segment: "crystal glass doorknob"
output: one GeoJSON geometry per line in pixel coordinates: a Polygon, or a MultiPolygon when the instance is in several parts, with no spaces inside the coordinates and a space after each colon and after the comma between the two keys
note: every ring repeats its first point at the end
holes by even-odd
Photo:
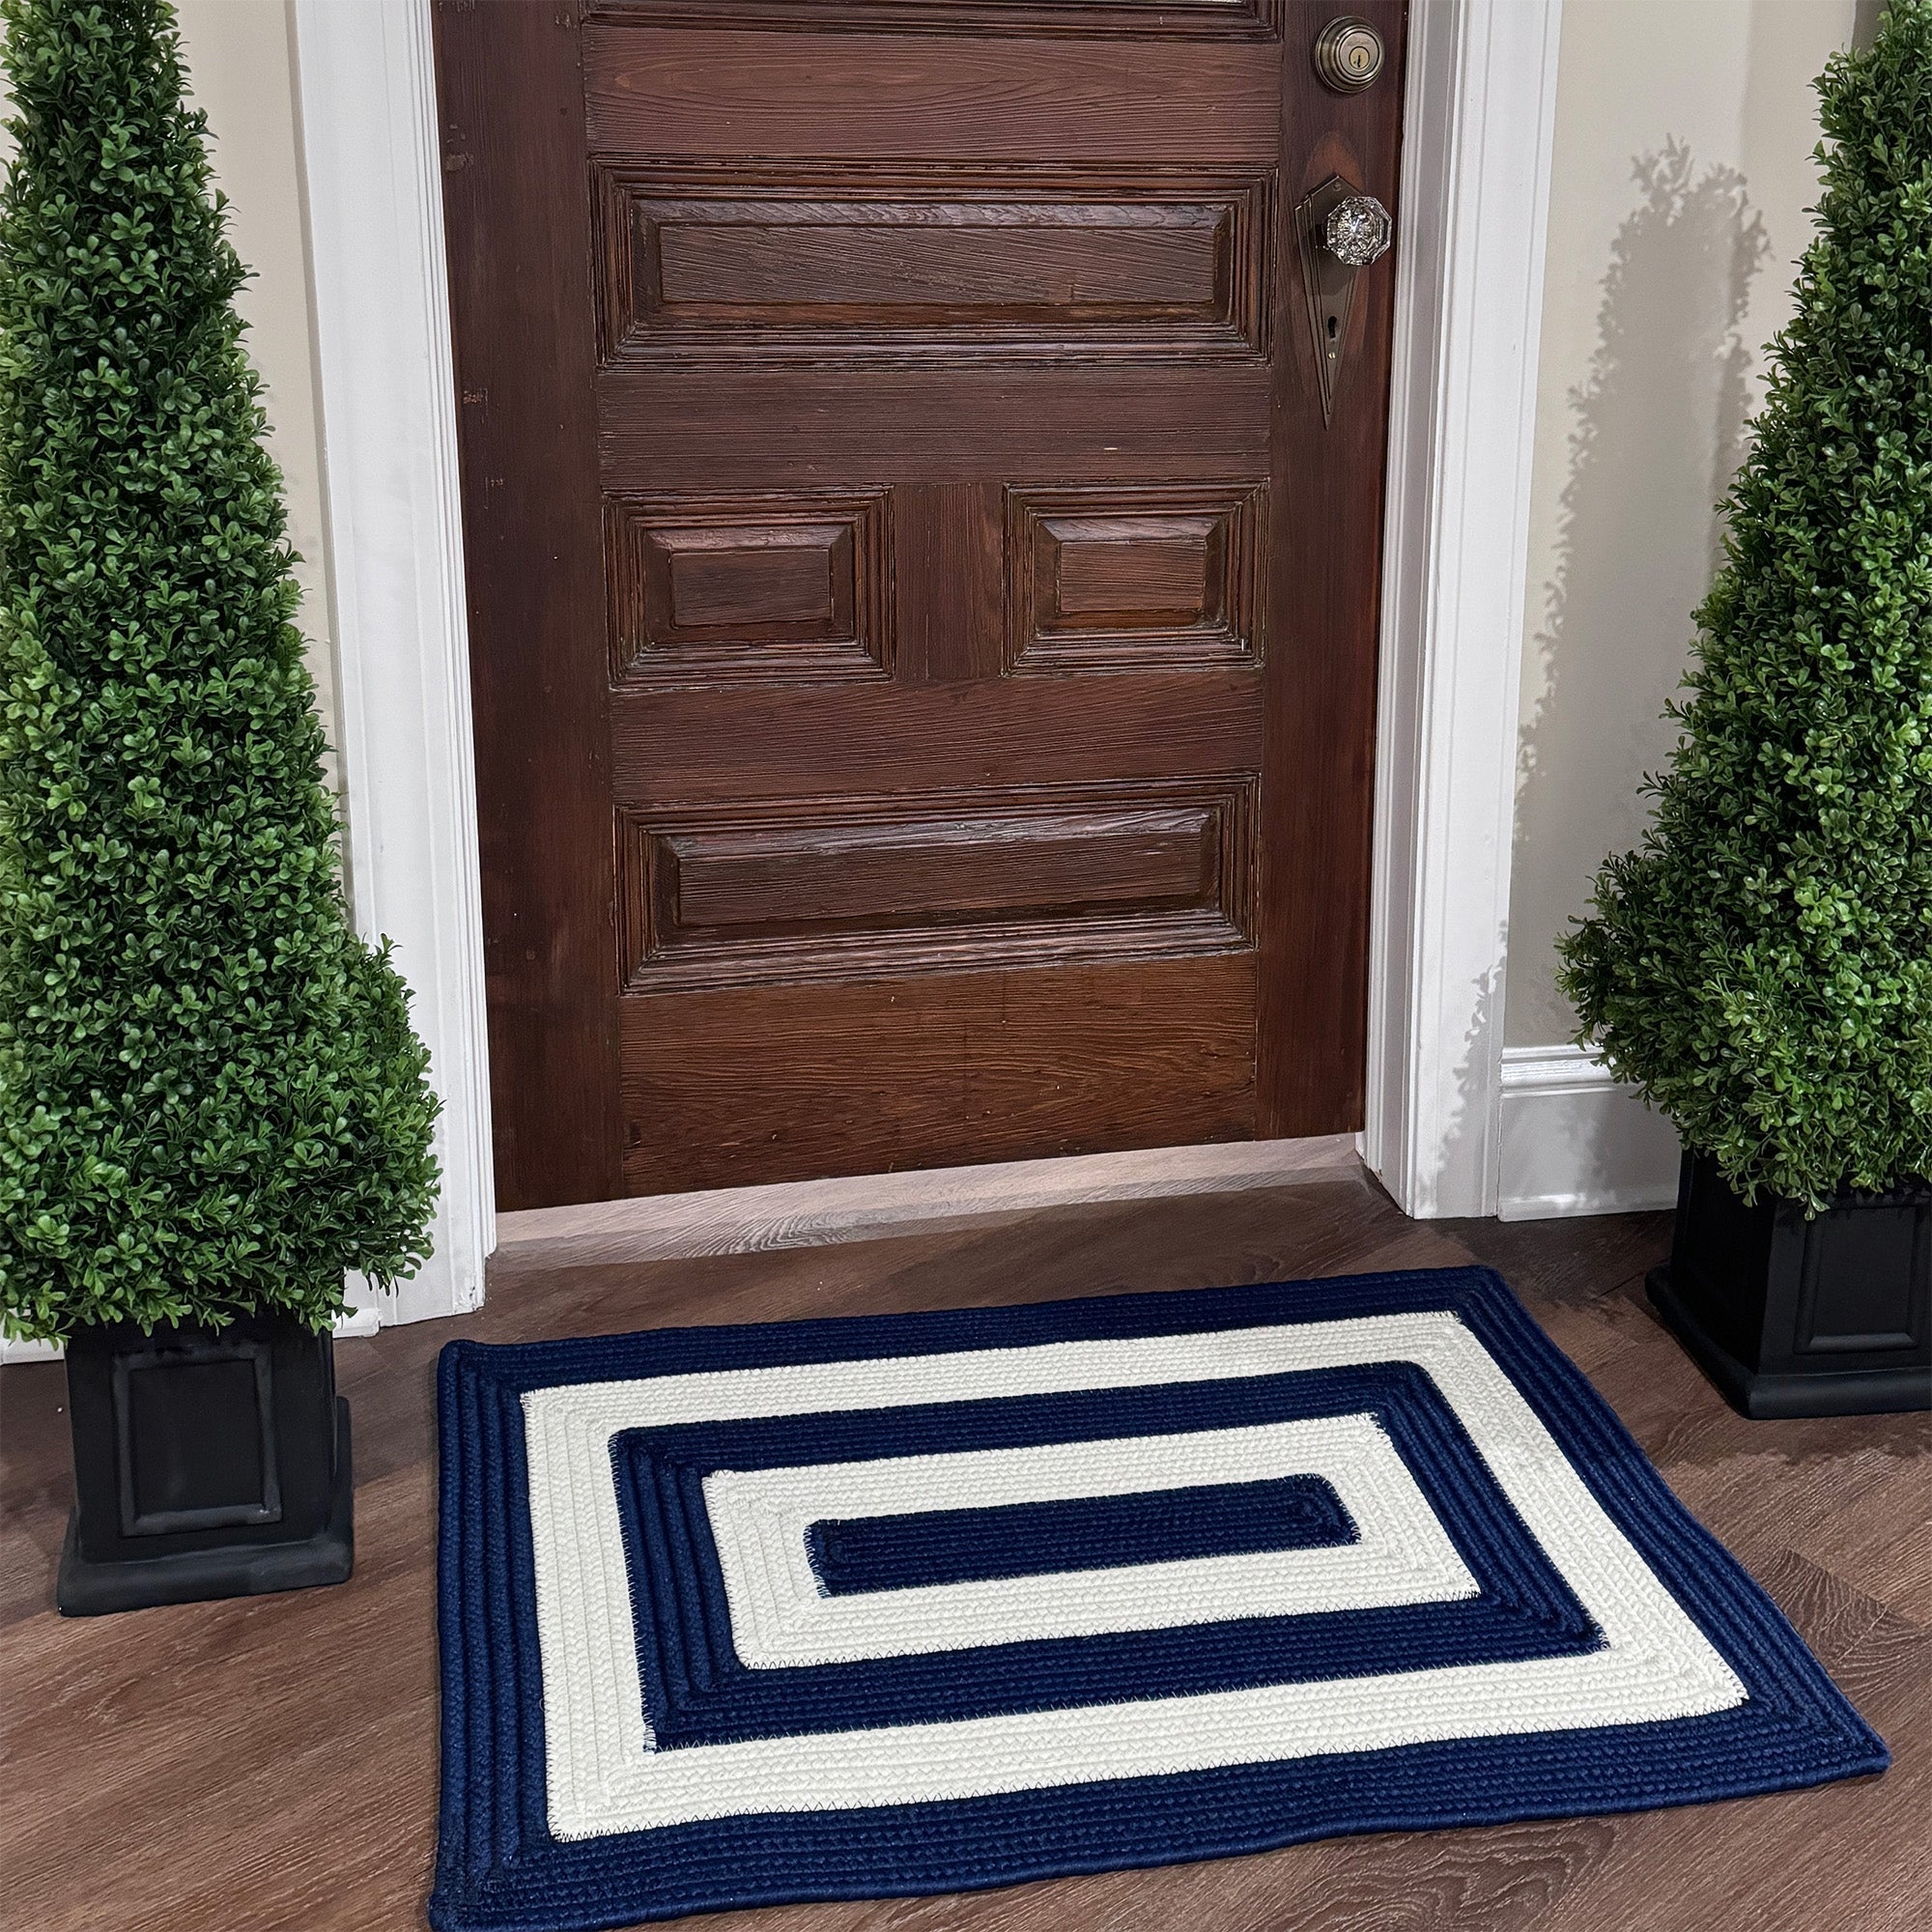
{"type": "Polygon", "coordinates": [[[1323,228],[1323,241],[1330,253],[1346,266],[1358,269],[1369,266],[1388,250],[1392,235],[1392,219],[1380,201],[1368,194],[1352,194],[1340,201],[1329,211],[1323,228]]]}

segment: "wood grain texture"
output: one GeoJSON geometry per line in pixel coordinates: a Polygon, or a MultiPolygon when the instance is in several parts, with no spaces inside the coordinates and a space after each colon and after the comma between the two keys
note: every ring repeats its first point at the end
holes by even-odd
{"type": "Polygon", "coordinates": [[[1302,1140],[1246,1141],[946,1168],[648,1196],[499,1215],[499,1246],[541,1241],[554,1266],[591,1261],[645,1261],[874,1239],[910,1227],[966,1225],[993,1216],[1071,1205],[1230,1193],[1354,1173],[1357,1161],[1350,1135],[1302,1140]]]}
{"type": "Polygon", "coordinates": [[[914,972],[1172,956],[1248,949],[1253,939],[1256,861],[1252,782],[1163,781],[1031,790],[1015,797],[987,791],[773,803],[732,814],[647,813],[623,819],[619,859],[627,989],[636,992],[914,972]]]}
{"type": "Polygon", "coordinates": [[[759,443],[759,478],[771,484],[930,482],[938,470],[948,481],[1197,480],[1203,475],[1265,475],[1269,462],[1270,384],[1267,369],[1242,363],[1179,371],[1158,365],[1123,374],[1074,363],[1050,371],[967,367],[945,374],[916,367],[895,372],[889,383],[811,369],[737,369],[728,382],[683,367],[612,366],[597,378],[603,476],[611,491],[743,488],[747,445],[759,443]]]}
{"type": "Polygon", "coordinates": [[[613,20],[760,27],[794,31],[968,29],[976,34],[1017,33],[1032,35],[1150,35],[1165,40],[1183,36],[1264,38],[1278,30],[1283,13],[1294,0],[1162,0],[1156,9],[1144,0],[589,0],[585,13],[613,20]]]}
{"type": "Polygon", "coordinates": [[[626,689],[611,700],[611,787],[624,809],[739,802],[757,793],[789,797],[1133,781],[1140,774],[1177,780],[1253,773],[1263,755],[1260,696],[1255,672],[1239,668],[1062,681],[1049,705],[1041,696],[1046,680],[993,680],[878,690],[867,686],[721,692],[680,688],[645,699],[626,689]]]}
{"type": "Polygon", "coordinates": [[[1270,175],[1117,167],[1070,171],[1040,164],[994,169],[954,164],[743,160],[696,167],[593,158],[602,351],[606,360],[720,359],[767,366],[787,360],[1041,359],[1209,360],[1264,356],[1272,323],[1270,175]]]}
{"type": "Polygon", "coordinates": [[[772,681],[844,682],[891,677],[895,640],[890,502],[885,491],[840,494],[803,492],[608,498],[605,509],[612,678],[617,682],[650,686],[772,681]]]}
{"type": "MultiPolygon", "coordinates": [[[[1332,421],[1323,422],[1313,347],[1303,329],[1284,327],[1275,362],[1276,409],[1284,429],[1274,441],[1272,488],[1279,515],[1269,591],[1265,769],[1278,777],[1264,800],[1263,839],[1280,888],[1267,895],[1263,915],[1259,1079],[1263,1134],[1331,1132],[1361,1124],[1365,1078],[1373,781],[1380,571],[1380,493],[1341,505],[1333,479],[1382,474],[1394,291],[1393,255],[1386,255],[1358,279],[1332,421]]],[[[1333,173],[1365,188],[1397,212],[1401,129],[1378,105],[1382,92],[1403,84],[1406,14],[1399,0],[1350,8],[1380,31],[1389,56],[1386,78],[1361,95],[1339,99],[1323,90],[1292,32],[1286,37],[1283,80],[1292,120],[1323,131],[1300,159],[1301,177],[1284,176],[1282,200],[1292,203],[1333,173]]]]}
{"type": "MultiPolygon", "coordinates": [[[[851,9],[747,10],[446,3],[440,17],[445,91],[483,133],[451,153],[466,293],[455,319],[480,368],[530,367],[507,440],[481,425],[466,443],[480,583],[474,669],[495,709],[479,739],[479,784],[497,834],[485,917],[502,965],[499,1200],[510,1209],[600,1198],[619,1188],[773,1180],[803,1171],[758,1114],[772,1065],[802,1056],[823,1118],[899,1124],[824,1135],[810,1160],[922,1164],[1223,1136],[1350,1131],[1361,1122],[1377,595],[1390,270],[1365,281],[1332,432],[1311,381],[1290,217],[1311,168],[1393,198],[1402,96],[1398,79],[1343,101],[1312,78],[1316,8],[1233,5],[1135,9],[952,1],[894,11],[895,33],[855,26],[851,9]],[[934,1040],[1027,1038],[999,1104],[960,1114],[951,1048],[886,1058],[924,1092],[888,1091],[863,1013],[922,1013],[934,1040]],[[1259,801],[1179,826],[1065,815],[1067,786],[1259,801]],[[1057,976],[1128,965],[1110,1056],[1057,976]],[[955,834],[907,840],[905,827],[943,797],[955,834]],[[971,31],[993,21],[1064,28],[1033,39],[971,31]],[[1001,987],[998,1024],[977,1009],[979,975],[1001,987]],[[601,502],[587,515],[584,464],[594,457],[601,502]]],[[[1402,0],[1365,0],[1387,29],[1399,63],[1402,0]]]]}
{"type": "Polygon", "coordinates": [[[964,38],[826,34],[822,38],[640,27],[604,17],[585,24],[582,37],[588,147],[592,152],[657,154],[730,161],[751,154],[893,160],[911,156],[956,162],[1133,161],[1195,165],[1209,152],[1216,163],[1275,165],[1280,148],[1279,107],[1270,91],[1253,87],[1257,47],[1184,41],[1128,59],[1102,36],[1014,43],[964,38]]]}
{"type": "Polygon", "coordinates": [[[592,391],[595,341],[584,293],[589,273],[589,209],[581,145],[581,81],[569,17],[547,6],[438,3],[434,10],[453,335],[459,385],[460,462],[476,752],[489,1038],[497,1194],[506,1203],[611,1193],[619,1183],[615,1094],[615,911],[608,789],[607,654],[595,644],[606,629],[592,391]]]}
{"type": "Polygon", "coordinates": [[[1932,1917],[1924,1821],[1932,1812],[1932,1621],[1912,1611],[1932,1546],[1932,1432],[1916,1416],[1754,1424],[1730,1413],[1646,1310],[1640,1276],[1667,1251],[1665,1216],[1518,1224],[1408,1224],[1364,1177],[1327,1167],[1290,1186],[995,1214],[871,1240],[650,1261],[650,1235],[511,1243],[492,1263],[490,1304],[477,1315],[338,1346],[339,1380],[355,1406],[358,1570],[340,1589],[69,1623],[52,1612],[52,1577],[69,1498],[63,1374],[51,1365],[0,1368],[0,1729],[10,1798],[0,1816],[5,1924],[43,1932],[173,1932],[206,1925],[226,1932],[384,1932],[420,1925],[434,1839],[437,1720],[433,1622],[432,1362],[454,1333],[499,1341],[667,1325],[973,1305],[1492,1260],[1590,1374],[1707,1525],[1742,1556],[1893,1747],[1884,1778],[1671,1811],[1318,1842],[1228,1861],[1061,1880],[963,1896],[820,1904],[707,1918],[721,1932],[1912,1932],[1932,1917]]]}
{"type": "Polygon", "coordinates": [[[1008,667],[1019,675],[1166,670],[1215,663],[1253,664],[1259,658],[1264,628],[1269,522],[1263,484],[1142,484],[1008,489],[1006,536],[1008,667]]]}
{"type": "Polygon", "coordinates": [[[904,567],[897,573],[898,623],[903,643],[900,676],[904,683],[972,683],[1000,675],[1003,618],[1000,539],[1002,494],[997,484],[980,479],[903,484],[893,491],[904,567]]]}
{"type": "Polygon", "coordinates": [[[1217,956],[971,970],[822,984],[779,982],[698,992],[627,995],[622,1003],[626,1191],[643,1193],[1027,1157],[1069,1155],[1157,1143],[1177,1127],[1180,1143],[1252,1137],[1254,959],[1246,951],[1217,956]]]}

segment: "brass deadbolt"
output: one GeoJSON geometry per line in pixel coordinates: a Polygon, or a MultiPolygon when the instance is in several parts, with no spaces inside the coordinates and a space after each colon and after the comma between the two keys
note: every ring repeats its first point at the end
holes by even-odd
{"type": "Polygon", "coordinates": [[[1382,37],[1371,23],[1356,16],[1343,15],[1330,20],[1321,31],[1314,45],[1313,58],[1317,75],[1331,91],[1349,95],[1366,89],[1380,75],[1386,59],[1382,37]]]}

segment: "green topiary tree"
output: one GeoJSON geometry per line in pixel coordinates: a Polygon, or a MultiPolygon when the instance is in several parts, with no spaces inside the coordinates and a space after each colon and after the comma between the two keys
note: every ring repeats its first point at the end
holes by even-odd
{"type": "Polygon", "coordinates": [[[348,924],[313,683],[303,664],[280,487],[233,298],[245,278],[210,183],[205,116],[185,106],[177,29],[169,0],[0,0],[18,151],[0,197],[0,1309],[18,1333],[50,1338],[111,1320],[224,1321],[240,1311],[283,1310],[319,1328],[340,1309],[345,1267],[391,1280],[421,1264],[437,1178],[430,1147],[436,1106],[398,975],[348,924]]]}
{"type": "Polygon", "coordinates": [[[1754,445],[1729,495],[1726,561],[1703,608],[1673,769],[1651,784],[1657,817],[1639,851],[1607,862],[1596,884],[1596,915],[1562,941],[1563,984],[1616,1074],[1634,1081],[1749,1200],[1763,1187],[1818,1207],[1841,1187],[1878,1188],[1932,1172],[1932,3],[1895,0],[1869,51],[1834,57],[1819,84],[1825,136],[1820,229],[1800,270],[1795,318],[1774,345],[1775,365],[1754,445]]]}

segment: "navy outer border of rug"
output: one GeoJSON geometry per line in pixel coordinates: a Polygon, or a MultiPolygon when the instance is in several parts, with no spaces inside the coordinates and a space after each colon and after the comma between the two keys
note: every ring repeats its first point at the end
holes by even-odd
{"type": "Polygon", "coordinates": [[[448,1344],[439,1362],[440,1507],[438,1563],[442,1752],[439,1851],[429,1918],[437,1932],[588,1932],[709,1911],[768,1904],[961,1891],[1067,1874],[1213,1859],[1335,1835],[1627,1811],[1804,1787],[1885,1770],[1890,1757],[1763,1591],[1676,1499],[1617,1418],[1492,1270],[1473,1268],[1064,1300],[1014,1307],[686,1329],[523,1345],[448,1344]],[[1444,1308],[1459,1314],[1548,1426],[1587,1487],[1747,1686],[1747,1702],[1706,1717],[1605,1728],[1460,1740],[952,1801],[832,1812],[747,1815],[565,1843],[550,1837],[521,1400],[527,1388],[696,1372],[1197,1332],[1444,1308]]]}

